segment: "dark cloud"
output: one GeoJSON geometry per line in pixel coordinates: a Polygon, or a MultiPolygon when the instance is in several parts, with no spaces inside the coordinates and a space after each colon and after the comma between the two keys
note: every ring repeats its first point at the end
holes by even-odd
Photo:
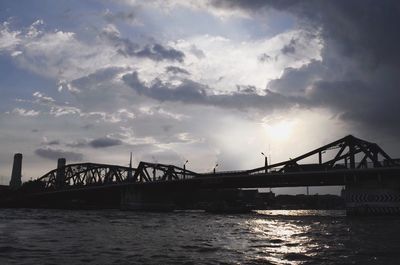
{"type": "Polygon", "coordinates": [[[165,47],[160,44],[153,44],[151,45],[147,45],[134,53],[134,56],[148,58],[157,61],[167,60],[174,61],[183,62],[185,56],[184,53],[173,48],[167,47],[165,47]]]}
{"type": "Polygon", "coordinates": [[[113,146],[121,145],[122,143],[122,141],[118,139],[115,139],[107,137],[102,137],[104,138],[98,138],[93,140],[89,142],[89,145],[94,148],[105,148],[113,146]]]}
{"type": "Polygon", "coordinates": [[[82,161],[83,159],[83,154],[59,149],[45,148],[39,148],[35,150],[35,154],[43,158],[49,159],[51,160],[55,160],[59,158],[65,158],[66,160],[75,161],[82,161]]]}
{"type": "Polygon", "coordinates": [[[145,45],[142,47],[138,44],[131,41],[130,39],[121,37],[119,32],[114,28],[106,28],[101,32],[101,36],[113,44],[117,48],[117,52],[125,56],[147,58],[156,61],[164,61],[162,60],[172,61],[183,62],[185,55],[182,51],[177,50],[171,47],[166,47],[158,43],[145,45]]]}
{"type": "MultiPolygon", "coordinates": [[[[400,136],[400,117],[394,113],[400,113],[400,105],[397,101],[400,97],[400,52],[398,48],[400,41],[400,32],[397,27],[400,23],[400,1],[387,0],[377,1],[371,0],[329,1],[311,0],[307,1],[293,0],[274,1],[270,0],[214,0],[213,5],[219,8],[240,9],[246,12],[261,13],[273,9],[293,14],[297,19],[299,27],[312,34],[316,34],[322,39],[323,47],[321,55],[322,60],[313,62],[298,69],[286,69],[281,77],[271,82],[268,88],[285,95],[297,95],[307,99],[307,105],[311,107],[318,106],[328,108],[338,115],[344,120],[357,126],[359,131],[372,133],[378,131],[385,134],[400,136]]],[[[282,52],[286,54],[296,52],[295,41],[283,47],[282,52]]]]}
{"type": "Polygon", "coordinates": [[[284,45],[282,49],[281,48],[281,53],[285,55],[290,54],[294,54],[296,51],[296,41],[295,39],[291,39],[291,40],[288,44],[284,45]]]}
{"type": "MultiPolygon", "coordinates": [[[[400,92],[397,92],[398,96],[391,98],[381,94],[381,92],[373,87],[368,83],[358,80],[349,80],[345,81],[321,81],[315,82],[308,94],[311,100],[310,104],[315,104],[318,106],[328,107],[336,112],[343,120],[357,123],[363,128],[373,131],[381,131],[395,133],[400,132],[399,118],[393,113],[399,113],[400,109],[397,100],[400,96],[400,92]]],[[[389,94],[394,95],[395,91],[389,94]]]]}
{"type": "Polygon", "coordinates": [[[133,72],[122,77],[123,81],[129,86],[133,88],[139,95],[143,95],[160,101],[170,101],[172,102],[177,101],[185,103],[208,105],[223,107],[242,109],[245,108],[260,108],[270,110],[286,108],[300,104],[304,104],[305,99],[291,96],[285,96],[270,90],[265,91],[266,95],[259,95],[255,92],[257,88],[250,86],[238,86],[238,91],[236,92],[223,94],[213,94],[211,89],[209,87],[194,81],[187,79],[183,79],[179,85],[175,85],[155,79],[150,86],[145,84],[138,78],[137,72],[133,72]]]}
{"type": "Polygon", "coordinates": [[[182,68],[174,66],[170,66],[166,67],[166,73],[171,73],[177,75],[177,74],[190,75],[190,73],[186,70],[182,68]]]}
{"type": "Polygon", "coordinates": [[[269,82],[267,87],[272,90],[283,94],[290,95],[305,95],[307,88],[313,85],[315,79],[321,79],[321,77],[325,77],[324,67],[322,67],[320,62],[315,60],[300,68],[286,68],[280,78],[273,80],[269,82]]]}
{"type": "Polygon", "coordinates": [[[123,143],[121,140],[109,137],[100,137],[102,138],[97,138],[92,140],[82,139],[75,140],[70,142],[66,144],[66,146],[74,148],[82,148],[86,147],[101,148],[105,148],[113,146],[121,145],[123,143]]]}
{"type": "Polygon", "coordinates": [[[177,86],[172,86],[171,87],[169,83],[165,83],[158,79],[157,79],[149,86],[147,86],[140,81],[136,71],[131,74],[127,74],[123,76],[123,81],[128,85],[134,89],[138,94],[145,95],[151,98],[161,101],[181,101],[187,103],[200,103],[206,101],[207,96],[206,91],[208,88],[201,84],[187,79],[183,80],[181,84],[177,86]]]}

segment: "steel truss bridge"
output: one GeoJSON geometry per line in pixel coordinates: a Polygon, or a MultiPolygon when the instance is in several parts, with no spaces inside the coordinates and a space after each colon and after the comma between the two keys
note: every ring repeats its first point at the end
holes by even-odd
{"type": "Polygon", "coordinates": [[[156,163],[142,162],[135,168],[104,164],[89,163],[71,164],[52,170],[36,180],[31,181],[30,185],[41,187],[41,191],[58,191],[76,189],[91,189],[109,186],[144,185],[162,185],[166,186],[197,185],[210,188],[227,187],[243,188],[250,187],[278,187],[311,186],[344,185],[355,182],[360,178],[379,178],[387,176],[394,177],[400,176],[400,161],[391,158],[382,148],[375,144],[350,135],[292,159],[286,161],[248,170],[205,173],[198,173],[176,166],[156,163]],[[316,156],[319,163],[310,164],[305,162],[316,156]],[[328,159],[323,160],[323,153],[327,157],[327,153],[331,154],[328,159]]]}

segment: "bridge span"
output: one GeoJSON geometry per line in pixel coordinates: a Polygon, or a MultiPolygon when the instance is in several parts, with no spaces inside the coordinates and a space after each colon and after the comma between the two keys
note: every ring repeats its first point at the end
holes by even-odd
{"type": "Polygon", "coordinates": [[[318,148],[293,159],[269,165],[266,157],[264,166],[250,170],[198,173],[173,165],[168,165],[156,163],[140,162],[136,168],[113,165],[90,163],[71,164],[67,165],[65,159],[59,159],[57,168],[34,180],[25,183],[19,187],[21,162],[16,154],[10,188],[14,191],[4,200],[10,205],[36,207],[63,207],[71,202],[101,205],[105,207],[118,207],[134,209],[151,209],[161,204],[173,207],[177,201],[194,201],[199,190],[213,190],[217,192],[224,189],[239,188],[244,188],[316,186],[345,186],[344,195],[348,213],[400,213],[400,164],[398,160],[392,158],[376,144],[349,135],[343,138],[318,148]],[[319,161],[316,163],[303,163],[312,159],[319,161]]]}

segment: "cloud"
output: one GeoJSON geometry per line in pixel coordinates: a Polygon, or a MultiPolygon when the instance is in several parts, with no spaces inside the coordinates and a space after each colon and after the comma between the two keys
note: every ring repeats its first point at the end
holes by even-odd
{"type": "Polygon", "coordinates": [[[133,72],[125,75],[122,78],[125,83],[129,86],[133,88],[137,93],[141,95],[145,95],[151,98],[161,101],[181,101],[187,103],[201,103],[206,101],[207,95],[206,93],[207,87],[198,83],[188,80],[184,80],[180,85],[173,87],[169,87],[169,84],[164,83],[160,80],[155,80],[153,84],[148,87],[143,83],[139,80],[137,72],[133,72]]]}
{"type": "Polygon", "coordinates": [[[56,139],[57,140],[52,140],[50,141],[46,138],[48,137],[43,137],[42,145],[49,145],[47,146],[54,145],[60,145],[61,143],[61,141],[56,139]]]}
{"type": "Polygon", "coordinates": [[[212,89],[205,85],[188,79],[182,79],[179,84],[173,84],[156,79],[149,85],[144,84],[139,78],[137,72],[133,72],[129,74],[125,74],[122,78],[126,85],[131,86],[139,95],[143,95],[162,102],[167,101],[174,102],[176,101],[188,104],[197,104],[242,109],[251,108],[255,108],[273,111],[275,109],[281,109],[294,107],[305,102],[306,98],[287,96],[268,90],[265,91],[266,95],[260,95],[255,93],[256,89],[254,86],[238,86],[236,92],[221,94],[214,94],[212,89]]]}
{"type": "Polygon", "coordinates": [[[16,114],[21,116],[30,117],[37,116],[41,113],[38,111],[32,110],[28,110],[21,108],[14,108],[11,113],[16,114]]]}
{"type": "Polygon", "coordinates": [[[66,146],[74,148],[83,148],[89,146],[93,148],[104,148],[121,145],[123,142],[119,139],[112,138],[107,136],[108,137],[102,137],[91,140],[87,139],[80,139],[68,142],[66,146]]]}
{"type": "Polygon", "coordinates": [[[282,54],[286,55],[289,54],[294,54],[296,51],[296,41],[295,39],[291,39],[289,43],[285,45],[284,46],[281,50],[282,54]]]}
{"type": "Polygon", "coordinates": [[[19,31],[13,31],[9,29],[9,23],[7,22],[3,22],[0,26],[0,52],[3,50],[12,50],[16,48],[20,42],[19,35],[22,33],[19,31]]]}
{"type": "Polygon", "coordinates": [[[171,73],[176,75],[181,74],[186,75],[190,75],[190,73],[186,70],[182,68],[174,66],[170,66],[166,67],[166,73],[171,73]]]}
{"type": "Polygon", "coordinates": [[[77,139],[79,140],[75,140],[70,142],[66,144],[66,146],[75,148],[79,148],[86,147],[88,144],[88,140],[84,139],[77,139]]]}
{"type": "Polygon", "coordinates": [[[46,96],[40,92],[39,93],[38,91],[33,93],[33,97],[34,97],[36,102],[41,103],[42,103],[46,104],[55,102],[55,101],[52,97],[46,96]]]}
{"type": "Polygon", "coordinates": [[[272,57],[269,55],[265,53],[264,53],[262,54],[258,57],[258,60],[263,63],[272,60],[272,57]]]}
{"type": "MultiPolygon", "coordinates": [[[[304,1],[241,1],[214,0],[212,3],[215,8],[228,9],[236,9],[253,14],[263,14],[266,10],[273,9],[292,14],[297,18],[298,26],[311,34],[319,35],[323,44],[321,56],[322,60],[312,62],[297,69],[287,68],[282,75],[269,83],[268,88],[285,95],[296,95],[307,99],[308,107],[322,106],[330,110],[344,121],[350,124],[356,125],[360,132],[389,134],[399,137],[400,133],[400,118],[393,113],[400,113],[400,106],[395,99],[400,98],[399,84],[400,54],[398,47],[400,36],[397,25],[400,25],[400,2],[387,0],[379,1],[368,0],[364,1],[320,1],[316,0],[304,1]]],[[[290,42],[280,50],[285,54],[297,53],[300,49],[296,39],[290,42]]]]}
{"type": "Polygon", "coordinates": [[[307,88],[311,87],[315,81],[323,79],[328,78],[328,74],[326,67],[322,67],[321,62],[313,60],[308,64],[299,68],[289,67],[285,68],[282,74],[279,78],[271,80],[266,87],[278,93],[281,93],[287,95],[292,95],[305,96],[307,88]]]}
{"type": "Polygon", "coordinates": [[[60,143],[60,141],[58,140],[53,140],[48,142],[47,141],[47,145],[59,145],[60,143]]]}
{"type": "Polygon", "coordinates": [[[193,43],[190,48],[190,52],[195,55],[198,59],[202,59],[206,57],[205,53],[195,45],[193,43]]]}
{"type": "Polygon", "coordinates": [[[65,158],[66,160],[75,161],[82,161],[83,159],[83,154],[59,149],[53,149],[48,147],[46,148],[39,148],[35,150],[35,154],[43,158],[49,159],[51,160],[55,160],[59,158],[65,158]]]}
{"type": "Polygon", "coordinates": [[[89,145],[94,148],[105,148],[120,145],[122,144],[122,141],[118,139],[114,139],[109,137],[101,137],[103,138],[98,138],[93,140],[89,142],[89,145]]]}
{"type": "Polygon", "coordinates": [[[111,12],[111,11],[107,9],[104,13],[103,16],[105,20],[109,23],[114,23],[120,21],[122,21],[132,25],[139,25],[141,24],[135,12],[133,11],[126,12],[126,11],[111,12]]]}
{"type": "Polygon", "coordinates": [[[150,44],[145,45],[142,47],[138,44],[131,41],[130,39],[121,37],[119,31],[113,25],[109,25],[103,29],[102,34],[103,37],[114,45],[117,49],[117,50],[121,55],[134,57],[145,58],[156,61],[161,61],[165,60],[168,61],[172,61],[183,62],[185,55],[184,53],[171,47],[167,47],[162,45],[158,43],[150,44]]]}
{"type": "Polygon", "coordinates": [[[109,66],[111,67],[101,68],[98,69],[94,72],[90,73],[79,78],[73,80],[68,84],[70,88],[69,90],[73,90],[81,92],[84,90],[92,90],[92,91],[96,89],[96,85],[101,84],[109,80],[111,80],[120,73],[127,70],[123,67],[119,67],[109,66]]]}
{"type": "Polygon", "coordinates": [[[158,44],[154,44],[150,45],[147,45],[141,49],[135,52],[134,55],[138,57],[144,57],[157,61],[167,60],[174,61],[183,62],[185,56],[184,53],[173,48],[167,47],[162,46],[164,45],[158,44]]]}

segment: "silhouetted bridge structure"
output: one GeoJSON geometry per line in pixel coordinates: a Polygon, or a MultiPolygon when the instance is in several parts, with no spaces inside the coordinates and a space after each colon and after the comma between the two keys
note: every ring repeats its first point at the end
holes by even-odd
{"type": "Polygon", "coordinates": [[[344,195],[349,207],[358,211],[371,211],[374,207],[379,209],[374,211],[400,212],[400,164],[398,160],[393,159],[376,144],[349,135],[345,137],[300,156],[279,163],[268,165],[266,157],[264,166],[250,170],[198,173],[173,165],[167,165],[156,163],[140,162],[136,168],[94,163],[65,164],[65,159],[60,159],[58,167],[35,180],[25,183],[17,190],[13,199],[16,205],[41,206],[45,207],[50,206],[61,207],[70,203],[108,206],[112,207],[118,205],[123,208],[136,209],[148,209],[157,208],[161,205],[183,204],[187,201],[193,201],[197,191],[206,189],[215,191],[232,188],[288,187],[311,186],[346,186],[346,191],[344,195]],[[316,157],[317,163],[304,163],[316,157]],[[365,197],[367,202],[357,201],[365,197]],[[384,201],[380,198],[390,198],[390,201],[384,201]]]}

